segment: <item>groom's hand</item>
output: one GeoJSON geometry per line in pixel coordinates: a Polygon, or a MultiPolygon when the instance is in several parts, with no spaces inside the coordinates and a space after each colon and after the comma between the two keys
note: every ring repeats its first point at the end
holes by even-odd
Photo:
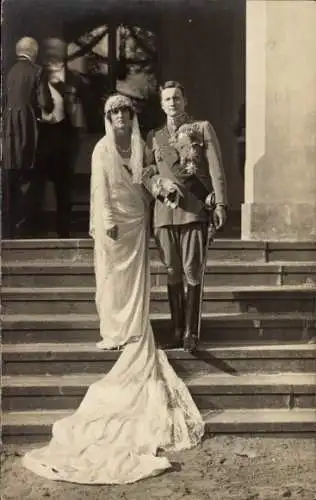
{"type": "Polygon", "coordinates": [[[178,185],[171,180],[167,178],[162,178],[161,187],[162,185],[162,196],[164,197],[164,201],[167,206],[171,208],[175,208],[178,207],[180,199],[183,195],[178,185]]]}
{"type": "Polygon", "coordinates": [[[110,238],[116,241],[118,238],[119,233],[118,232],[118,227],[119,226],[115,225],[114,226],[107,230],[106,233],[110,238]]]}
{"type": "Polygon", "coordinates": [[[227,214],[226,207],[222,205],[218,204],[220,205],[217,205],[214,211],[213,217],[215,226],[217,230],[223,227],[225,223],[227,218],[227,214]]]}
{"type": "Polygon", "coordinates": [[[174,190],[170,191],[165,197],[164,201],[165,203],[168,207],[173,209],[178,207],[179,206],[180,198],[182,195],[182,194],[178,187],[176,186],[174,190]]]}

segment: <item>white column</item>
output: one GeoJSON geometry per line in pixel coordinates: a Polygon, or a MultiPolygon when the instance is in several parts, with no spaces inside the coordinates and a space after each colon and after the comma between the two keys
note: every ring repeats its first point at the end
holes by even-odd
{"type": "Polygon", "coordinates": [[[316,241],[316,2],[308,0],[269,0],[265,1],[247,0],[247,96],[246,100],[247,112],[246,134],[247,152],[247,161],[245,173],[245,202],[242,209],[242,239],[259,240],[316,241]]]}

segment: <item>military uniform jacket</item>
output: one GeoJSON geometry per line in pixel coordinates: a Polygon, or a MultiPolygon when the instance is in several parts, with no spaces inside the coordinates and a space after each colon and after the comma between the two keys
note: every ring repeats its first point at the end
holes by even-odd
{"type": "MultiPolygon", "coordinates": [[[[201,163],[198,174],[199,178],[210,193],[214,191],[216,203],[227,205],[226,187],[225,176],[222,164],[221,153],[219,143],[214,130],[210,123],[206,121],[202,121],[198,122],[194,121],[195,126],[199,128],[204,141],[204,149],[205,157],[201,163]]],[[[180,206],[174,209],[170,208],[158,199],[155,200],[154,215],[154,227],[162,227],[172,225],[183,225],[198,222],[207,222],[209,219],[209,213],[204,207],[202,202],[182,183],[180,187],[184,197],[180,199],[180,206]]],[[[158,130],[149,133],[147,140],[147,145],[150,155],[147,161],[147,166],[150,162],[156,166],[150,170],[149,178],[153,181],[156,176],[168,178],[178,184],[179,183],[173,172],[173,167],[179,160],[178,154],[176,150],[170,143],[170,134],[166,125],[158,130]]],[[[150,190],[150,183],[147,177],[146,187],[150,190]]],[[[193,119],[187,121],[193,123],[193,119]]]]}

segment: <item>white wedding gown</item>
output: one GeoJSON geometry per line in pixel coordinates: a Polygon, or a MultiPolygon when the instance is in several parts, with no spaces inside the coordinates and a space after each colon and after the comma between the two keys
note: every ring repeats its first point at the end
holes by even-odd
{"type": "MultiPolygon", "coordinates": [[[[97,291],[96,300],[101,323],[101,333],[106,342],[118,345],[126,344],[121,355],[111,371],[98,381],[91,385],[78,409],[70,416],[55,423],[52,432],[52,439],[46,447],[29,452],[23,458],[24,466],[45,478],[85,484],[120,484],[131,483],[146,477],[158,474],[172,466],[165,456],[157,456],[158,449],[171,450],[181,450],[193,447],[199,443],[204,433],[203,420],[184,383],[176,375],[163,351],[156,349],[149,317],[150,283],[148,237],[146,218],[147,209],[141,187],[132,183],[129,173],[122,169],[121,180],[111,189],[111,200],[107,199],[108,192],[95,192],[94,197],[105,200],[100,218],[104,223],[106,211],[109,218],[114,217],[119,227],[119,239],[114,241],[107,237],[95,238],[95,248],[97,291]]],[[[108,180],[104,177],[96,182],[101,191],[108,180]]],[[[93,227],[99,227],[96,219],[93,227]]]]}

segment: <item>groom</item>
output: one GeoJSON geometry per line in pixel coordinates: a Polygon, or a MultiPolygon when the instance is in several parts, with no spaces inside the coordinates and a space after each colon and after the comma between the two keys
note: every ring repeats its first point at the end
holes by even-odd
{"type": "Polygon", "coordinates": [[[154,212],[154,235],[162,261],[167,269],[168,279],[168,294],[173,331],[173,347],[184,347],[185,350],[194,351],[197,346],[199,335],[203,276],[207,251],[208,233],[213,224],[217,230],[225,224],[227,201],[225,176],[222,164],[219,144],[215,132],[208,121],[193,121],[186,113],[186,99],[184,90],[179,82],[169,81],[164,84],[160,91],[161,106],[166,116],[166,122],[163,127],[148,134],[147,145],[151,153],[148,161],[155,164],[155,169],[151,169],[151,192],[156,198],[154,212]],[[202,140],[197,149],[202,150],[195,172],[198,182],[204,186],[205,193],[213,193],[215,204],[212,214],[207,208],[209,197],[203,201],[192,188],[193,184],[179,179],[179,165],[183,164],[183,158],[192,147],[179,142],[179,129],[185,124],[190,124],[202,140]],[[169,180],[168,189],[174,193],[164,198],[159,188],[159,181],[161,177],[169,180]],[[187,283],[187,296],[184,291],[184,277],[187,283]],[[174,194],[174,200],[170,201],[174,194]]]}

